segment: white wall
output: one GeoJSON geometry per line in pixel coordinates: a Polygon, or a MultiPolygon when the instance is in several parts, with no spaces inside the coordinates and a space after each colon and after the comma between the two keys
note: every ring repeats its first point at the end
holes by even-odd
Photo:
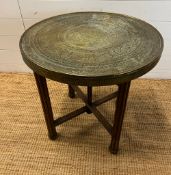
{"type": "Polygon", "coordinates": [[[144,77],[151,78],[171,78],[171,1],[118,1],[97,0],[91,1],[80,0],[75,1],[71,0],[68,1],[62,0],[0,0],[0,71],[13,72],[24,72],[31,71],[27,67],[23,62],[20,53],[18,45],[19,39],[24,30],[36,22],[48,17],[64,13],[78,11],[102,11],[123,13],[143,19],[155,26],[161,33],[164,37],[165,45],[164,51],[161,59],[157,66],[144,77]]]}

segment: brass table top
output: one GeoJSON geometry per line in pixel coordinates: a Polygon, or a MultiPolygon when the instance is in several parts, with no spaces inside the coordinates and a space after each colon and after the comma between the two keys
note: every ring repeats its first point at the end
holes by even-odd
{"type": "Polygon", "coordinates": [[[25,63],[34,71],[45,77],[64,83],[82,85],[104,85],[117,84],[131,80],[144,74],[153,68],[160,59],[163,48],[163,39],[160,33],[151,25],[139,19],[120,14],[100,12],[79,12],[75,13],[71,13],[57,16],[46,19],[34,25],[24,32],[20,41],[20,49],[25,63]]]}

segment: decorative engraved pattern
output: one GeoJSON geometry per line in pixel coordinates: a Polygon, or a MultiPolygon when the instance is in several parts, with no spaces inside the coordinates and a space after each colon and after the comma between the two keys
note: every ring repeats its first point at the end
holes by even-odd
{"type": "Polygon", "coordinates": [[[130,72],[134,72],[147,65],[159,58],[163,49],[162,37],[156,29],[147,23],[137,19],[123,15],[117,14],[93,12],[81,12],[79,13],[74,13],[53,17],[43,21],[35,25],[25,32],[21,42],[21,49],[27,57],[25,58],[45,69],[59,73],[80,76],[91,77],[112,75],[116,76],[129,73],[130,72]]]}

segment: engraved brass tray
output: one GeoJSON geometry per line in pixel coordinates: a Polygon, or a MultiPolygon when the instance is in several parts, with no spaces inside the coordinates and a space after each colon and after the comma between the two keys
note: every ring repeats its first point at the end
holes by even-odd
{"type": "Polygon", "coordinates": [[[161,34],[151,25],[139,19],[120,14],[97,12],[76,12],[78,13],[73,13],[56,16],[42,21],[34,25],[24,33],[20,41],[20,47],[23,58],[27,65],[36,72],[46,77],[65,83],[84,85],[106,85],[124,82],[138,77],[144,74],[153,68],[160,58],[163,48],[163,40],[161,34]]]}

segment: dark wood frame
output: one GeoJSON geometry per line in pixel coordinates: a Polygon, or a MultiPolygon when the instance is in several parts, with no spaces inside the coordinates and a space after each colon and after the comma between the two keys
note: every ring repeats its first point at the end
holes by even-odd
{"type": "Polygon", "coordinates": [[[118,84],[118,91],[115,92],[100,99],[93,102],[92,99],[92,86],[87,86],[87,96],[82,92],[78,86],[72,85],[68,85],[69,92],[68,94],[70,98],[74,98],[75,96],[75,91],[77,94],[82,100],[85,104],[86,105],[68,114],[58,118],[54,121],[53,115],[48,89],[46,81],[46,78],[34,72],[34,74],[39,93],[41,102],[48,131],[49,138],[52,140],[56,139],[57,135],[56,129],[55,127],[75,117],[76,117],[85,112],[89,113],[87,114],[93,113],[95,116],[108,132],[111,136],[112,137],[111,142],[109,149],[111,153],[116,154],[117,154],[119,146],[119,143],[122,126],[125,111],[128,94],[129,92],[130,82],[131,81],[120,84],[118,84]],[[96,107],[101,104],[106,102],[117,97],[116,103],[116,107],[113,126],[109,123],[96,107]]]}

